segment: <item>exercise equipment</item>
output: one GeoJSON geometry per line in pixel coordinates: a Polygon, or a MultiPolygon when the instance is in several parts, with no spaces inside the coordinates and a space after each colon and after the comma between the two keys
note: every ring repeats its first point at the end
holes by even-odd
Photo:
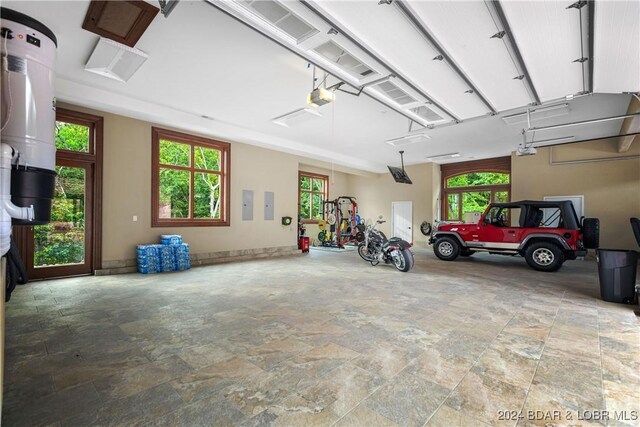
{"type": "Polygon", "coordinates": [[[355,197],[349,196],[340,196],[333,200],[327,200],[323,201],[323,220],[318,225],[322,232],[322,236],[319,234],[318,238],[323,246],[331,246],[343,248],[345,243],[356,242],[356,235],[359,230],[357,227],[361,218],[357,214],[358,207],[355,197]],[[326,227],[327,223],[329,226],[328,231],[326,227]],[[320,224],[324,224],[324,227],[320,227],[320,224]]]}

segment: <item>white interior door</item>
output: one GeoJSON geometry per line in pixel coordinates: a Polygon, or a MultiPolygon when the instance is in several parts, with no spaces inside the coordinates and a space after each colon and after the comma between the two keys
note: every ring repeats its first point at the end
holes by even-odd
{"type": "Polygon", "coordinates": [[[392,218],[393,222],[392,227],[393,231],[392,236],[400,238],[412,243],[413,241],[412,218],[412,201],[398,201],[396,202],[392,202],[392,218]]]}

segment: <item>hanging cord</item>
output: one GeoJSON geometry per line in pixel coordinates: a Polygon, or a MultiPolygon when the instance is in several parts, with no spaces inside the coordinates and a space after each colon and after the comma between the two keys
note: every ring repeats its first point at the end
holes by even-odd
{"type": "Polygon", "coordinates": [[[0,129],[0,132],[3,131],[8,124],[10,120],[12,111],[12,104],[13,104],[11,88],[11,74],[9,70],[8,63],[8,58],[7,41],[8,37],[4,36],[4,55],[2,59],[2,66],[3,70],[7,73],[7,88],[9,96],[9,102],[7,114],[6,121],[0,129]]]}
{"type": "MultiPolygon", "coordinates": [[[[335,139],[335,99],[332,103],[332,119],[331,140],[331,149],[332,153],[334,151],[335,139]]],[[[331,169],[331,185],[335,185],[335,174],[333,157],[332,156],[331,169]]]]}

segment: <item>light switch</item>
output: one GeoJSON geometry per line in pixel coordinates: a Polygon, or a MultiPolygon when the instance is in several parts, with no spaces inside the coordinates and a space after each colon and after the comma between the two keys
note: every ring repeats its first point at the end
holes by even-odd
{"type": "Polygon", "coordinates": [[[137,222],[138,220],[138,218],[135,214],[133,217],[133,222],[137,222]]]}

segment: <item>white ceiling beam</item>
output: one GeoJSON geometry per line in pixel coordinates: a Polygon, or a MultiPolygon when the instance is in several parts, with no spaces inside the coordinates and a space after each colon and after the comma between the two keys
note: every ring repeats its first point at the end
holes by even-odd
{"type": "Polygon", "coordinates": [[[574,8],[567,9],[568,2],[538,2],[502,1],[501,5],[523,59],[542,103],[556,99],[585,92],[581,58],[589,54],[584,51],[580,28],[581,24],[580,12],[574,8]]]}
{"type": "Polygon", "coordinates": [[[416,29],[440,54],[453,70],[469,87],[488,109],[490,113],[494,114],[498,113],[495,109],[478,88],[469,78],[452,58],[446,50],[436,39],[426,26],[416,15],[408,4],[401,0],[396,0],[393,2],[405,17],[413,24],[416,29]]]}
{"type": "Polygon", "coordinates": [[[524,76],[523,80],[532,100],[533,104],[540,104],[541,102],[530,75],[514,37],[499,0],[485,0],[485,4],[486,4],[490,13],[498,25],[505,33],[502,39],[513,60],[516,67],[520,71],[520,76],[524,76]]]}

